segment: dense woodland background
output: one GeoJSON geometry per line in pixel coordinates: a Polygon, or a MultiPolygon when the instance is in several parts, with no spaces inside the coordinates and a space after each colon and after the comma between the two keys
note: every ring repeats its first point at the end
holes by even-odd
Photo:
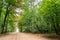
{"type": "Polygon", "coordinates": [[[16,27],[18,27],[20,32],[43,33],[46,34],[47,33],[47,34],[51,34],[52,33],[60,35],[60,0],[40,0],[39,2],[38,0],[0,0],[0,34],[3,34],[4,33],[14,32],[16,30],[16,27]],[[16,26],[16,23],[18,26],[16,26]],[[37,1],[37,3],[35,1],[37,1]],[[36,3],[36,4],[35,3],[36,3]],[[17,12],[16,12],[17,11],[17,12]]]}

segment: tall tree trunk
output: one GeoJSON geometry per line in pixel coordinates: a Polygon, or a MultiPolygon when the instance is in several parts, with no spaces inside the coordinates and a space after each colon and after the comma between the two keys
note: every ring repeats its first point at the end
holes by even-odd
{"type": "Polygon", "coordinates": [[[53,21],[54,25],[55,31],[57,35],[60,35],[58,31],[57,27],[59,27],[59,23],[58,20],[59,20],[57,16],[59,15],[59,14],[57,10],[56,4],[54,5],[56,10],[55,12],[54,21],[53,19],[54,23],[53,21]]]}
{"type": "MultiPolygon", "coordinates": [[[[0,33],[4,33],[5,26],[6,24],[6,20],[9,13],[9,3],[6,9],[6,13],[4,19],[4,21],[2,25],[2,32],[0,33]]],[[[7,26],[6,29],[7,31],[7,26]]]]}
{"type": "Polygon", "coordinates": [[[60,35],[58,31],[59,25],[59,21],[58,23],[57,16],[59,15],[56,15],[52,21],[53,22],[53,26],[57,35],[60,35]]]}

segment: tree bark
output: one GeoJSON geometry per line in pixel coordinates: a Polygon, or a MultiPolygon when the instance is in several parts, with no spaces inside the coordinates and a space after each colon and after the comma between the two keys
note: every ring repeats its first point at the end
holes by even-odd
{"type": "MultiPolygon", "coordinates": [[[[5,13],[4,21],[2,25],[2,32],[0,33],[4,33],[5,26],[6,24],[6,20],[9,13],[9,5],[10,7],[9,3],[6,9],[6,15],[5,13]]],[[[6,29],[7,31],[7,26],[6,29]]],[[[5,30],[5,32],[6,32],[6,31],[5,30]]]]}

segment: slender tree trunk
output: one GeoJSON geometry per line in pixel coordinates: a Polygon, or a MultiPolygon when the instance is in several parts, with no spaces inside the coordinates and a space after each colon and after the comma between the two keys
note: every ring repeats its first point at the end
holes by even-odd
{"type": "Polygon", "coordinates": [[[59,21],[57,20],[59,20],[57,16],[59,15],[57,11],[57,9],[56,4],[54,5],[56,10],[55,13],[55,15],[53,19],[55,20],[53,20],[54,22],[53,21],[54,25],[53,24],[56,34],[59,35],[60,35],[57,28],[59,25],[59,21]]]}
{"type": "MultiPolygon", "coordinates": [[[[59,24],[57,18],[58,17],[54,17],[53,24],[53,26],[55,30],[56,34],[60,35],[59,34],[58,31],[57,27],[58,29],[59,24]]],[[[56,14],[56,16],[57,16],[57,15],[56,14]]]]}
{"type": "Polygon", "coordinates": [[[57,17],[58,15],[57,11],[56,13],[56,32],[57,30],[56,34],[60,35],[59,32],[60,27],[59,26],[59,18],[57,17]]]}
{"type": "MultiPolygon", "coordinates": [[[[5,26],[6,24],[6,20],[9,13],[9,3],[6,9],[6,13],[4,19],[4,21],[2,25],[2,32],[0,33],[4,33],[5,26]]],[[[7,31],[7,26],[6,29],[7,31]]],[[[6,31],[5,30],[5,32],[6,32],[6,31]]]]}

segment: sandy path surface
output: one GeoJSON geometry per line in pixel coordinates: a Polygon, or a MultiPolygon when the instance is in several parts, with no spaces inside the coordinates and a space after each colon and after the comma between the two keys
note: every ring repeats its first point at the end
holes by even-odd
{"type": "Polygon", "coordinates": [[[60,37],[58,36],[52,35],[42,34],[38,34],[26,33],[13,33],[11,34],[5,35],[0,37],[0,40],[60,40],[60,37]]]}

